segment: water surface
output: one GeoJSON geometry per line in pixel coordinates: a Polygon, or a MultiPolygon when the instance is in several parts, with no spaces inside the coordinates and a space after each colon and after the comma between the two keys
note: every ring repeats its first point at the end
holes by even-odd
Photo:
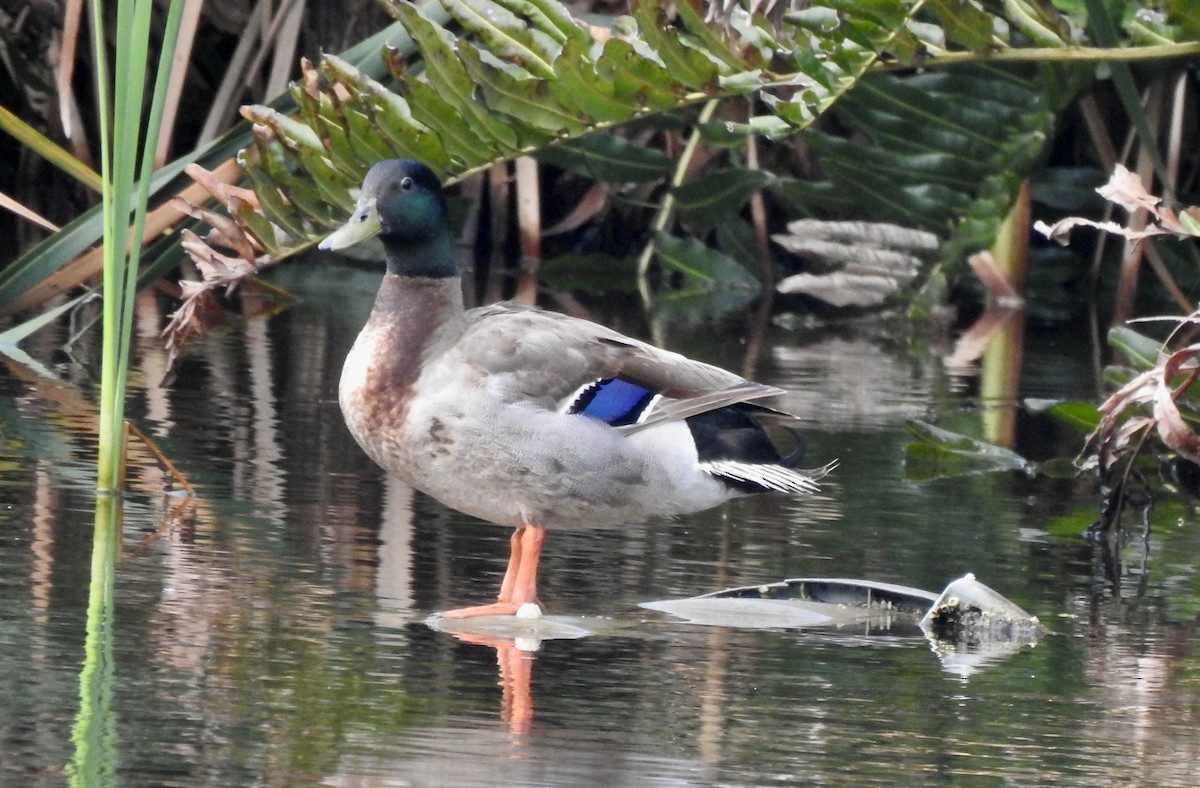
{"type": "MultiPolygon", "coordinates": [[[[132,415],[197,488],[189,498],[149,454],[136,451],[116,583],[111,721],[100,743],[113,781],[131,785],[744,785],[918,782],[1191,785],[1200,759],[1200,671],[1195,653],[1200,544],[1192,500],[1166,496],[1150,511],[1148,540],[1132,539],[1116,554],[1079,538],[1097,511],[1092,483],[1006,473],[917,482],[905,480],[906,419],[979,432],[978,383],[943,370],[944,345],[894,325],[770,330],[754,370],[759,379],[791,390],[783,404],[808,420],[809,458],[842,462],[818,495],[808,499],[756,498],[678,521],[548,535],[539,589],[551,613],[590,621],[597,635],[542,642],[537,651],[465,642],[423,624],[430,612],[493,596],[507,557],[508,531],[458,514],[382,476],[346,434],[336,403],[336,379],[376,284],[374,273],[297,266],[279,277],[304,299],[286,310],[238,323],[190,347],[173,386],[159,388],[165,359],[155,336],[165,304],[143,299],[132,415]],[[1043,620],[1053,634],[977,671],[955,669],[918,637],[872,637],[857,631],[756,630],[691,626],[636,607],[640,603],[801,576],[860,577],[936,590],[968,570],[1043,620]]],[[[71,733],[79,710],[93,515],[92,406],[84,388],[94,359],[86,346],[67,357],[53,328],[27,349],[72,384],[51,384],[8,364],[0,375],[0,784],[61,785],[79,748],[71,733]]],[[[1078,331],[1030,332],[1022,395],[1095,399],[1097,371],[1078,331]]],[[[746,344],[741,323],[660,325],[618,313],[612,322],[705,360],[742,370],[746,344]]],[[[1020,415],[1016,449],[1037,459],[1076,451],[1079,438],[1040,419],[1020,415]]]]}

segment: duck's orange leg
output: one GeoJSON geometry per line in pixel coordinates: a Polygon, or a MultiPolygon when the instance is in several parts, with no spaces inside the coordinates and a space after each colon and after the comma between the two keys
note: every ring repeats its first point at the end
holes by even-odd
{"type": "Polygon", "coordinates": [[[536,582],[538,565],[545,534],[544,528],[532,525],[525,525],[515,530],[510,542],[511,548],[510,558],[501,587],[499,597],[495,603],[456,609],[445,612],[443,617],[455,619],[482,616],[515,614],[524,604],[531,602],[537,604],[536,582]]]}

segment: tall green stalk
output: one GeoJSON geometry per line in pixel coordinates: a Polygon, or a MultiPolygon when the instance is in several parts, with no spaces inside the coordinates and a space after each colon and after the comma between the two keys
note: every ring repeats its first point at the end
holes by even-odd
{"type": "Polygon", "coordinates": [[[101,149],[102,200],[104,221],[103,336],[97,489],[102,495],[116,493],[122,481],[124,402],[127,382],[140,245],[149,192],[149,178],[182,9],[182,0],[171,0],[147,123],[142,124],[144,89],[149,62],[149,42],[154,0],[124,0],[117,4],[114,82],[110,82],[104,31],[103,3],[93,0],[90,4],[95,57],[101,149]]]}
{"type": "Polygon", "coordinates": [[[113,657],[115,560],[120,546],[122,501],[114,495],[121,483],[124,442],[124,408],[142,231],[147,207],[152,161],[182,8],[181,0],[171,1],[148,120],[142,127],[144,87],[148,66],[153,0],[121,0],[117,5],[114,82],[110,81],[102,2],[90,0],[101,148],[102,208],[104,226],[103,335],[97,490],[85,656],[80,675],[80,705],[72,735],[76,753],[69,769],[72,786],[114,785],[118,757],[113,697],[115,666],[113,657]]]}

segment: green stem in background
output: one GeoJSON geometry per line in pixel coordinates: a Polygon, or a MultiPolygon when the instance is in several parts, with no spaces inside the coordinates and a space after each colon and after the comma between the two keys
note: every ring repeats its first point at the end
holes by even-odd
{"type": "Polygon", "coordinates": [[[991,251],[996,267],[1017,297],[1014,303],[994,304],[989,310],[1004,310],[1006,318],[985,349],[981,361],[980,397],[984,436],[987,441],[1011,449],[1015,440],[1016,406],[1023,361],[1025,315],[1024,298],[1031,218],[1031,186],[1027,179],[1021,185],[1013,205],[999,228],[991,251]]]}
{"type": "Polygon", "coordinates": [[[646,283],[649,266],[655,252],[654,237],[657,232],[665,231],[674,209],[675,201],[673,191],[682,184],[692,160],[699,145],[701,136],[699,125],[709,122],[720,102],[715,99],[704,103],[691,134],[680,156],[669,184],[669,190],[660,204],[657,214],[651,228],[650,238],[639,258],[637,270],[639,289],[648,303],[648,287],[646,283]]]}
{"type": "Polygon", "coordinates": [[[68,769],[71,786],[114,785],[117,761],[116,719],[112,704],[115,674],[113,658],[113,617],[115,562],[120,539],[122,502],[114,496],[101,496],[96,503],[84,661],[80,674],[80,706],[72,731],[74,758],[68,769]]]}
{"type": "MultiPolygon", "coordinates": [[[[1129,64],[1122,62],[1113,62],[1110,67],[1113,84],[1120,99],[1165,190],[1164,197],[1171,198],[1172,182],[1158,147],[1157,137],[1151,127],[1140,98],[1136,82],[1129,64]]],[[[1085,0],[1090,31],[1100,45],[1113,48],[1118,42],[1119,38],[1116,24],[1102,0],[1085,0]]]]}
{"type": "Polygon", "coordinates": [[[148,198],[151,167],[173,51],[181,18],[182,2],[175,0],[170,4],[148,124],[142,125],[145,77],[149,59],[149,40],[154,3],[150,0],[117,3],[115,80],[110,91],[101,2],[91,2],[100,125],[104,226],[104,313],[97,488],[101,494],[113,494],[121,485],[124,408],[132,332],[133,308],[141,246],[129,238],[141,239],[148,198]]]}

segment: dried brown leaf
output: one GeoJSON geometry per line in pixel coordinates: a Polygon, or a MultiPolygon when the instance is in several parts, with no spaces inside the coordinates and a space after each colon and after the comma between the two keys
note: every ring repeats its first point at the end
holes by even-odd
{"type": "Polygon", "coordinates": [[[1081,226],[1091,227],[1124,237],[1133,241],[1139,241],[1145,238],[1160,235],[1169,234],[1167,230],[1154,225],[1139,230],[1127,227],[1112,221],[1095,221],[1080,217],[1067,217],[1051,225],[1039,220],[1034,223],[1033,228],[1049,239],[1063,245],[1068,245],[1070,232],[1076,227],[1081,226]]]}
{"type": "Polygon", "coordinates": [[[604,208],[607,203],[609,189],[607,185],[597,182],[589,189],[571,211],[559,221],[543,231],[542,236],[548,237],[572,231],[596,217],[604,208]]]}
{"type": "Polygon", "coordinates": [[[1023,306],[1024,302],[1020,295],[997,265],[991,252],[985,250],[970,256],[968,263],[972,270],[983,284],[988,293],[1002,305],[1016,307],[1023,306]]]}
{"type": "Polygon", "coordinates": [[[305,93],[314,101],[319,101],[320,97],[320,78],[318,73],[312,62],[306,57],[302,57],[300,63],[303,81],[303,88],[305,93]]]}
{"type": "Polygon", "coordinates": [[[242,258],[251,263],[256,259],[256,241],[246,234],[234,219],[227,215],[201,206],[196,206],[180,197],[175,197],[171,200],[180,211],[208,224],[212,229],[208,240],[222,247],[234,251],[242,258]]]}
{"type": "Polygon", "coordinates": [[[218,171],[210,171],[198,164],[193,163],[185,166],[185,172],[212,196],[228,208],[232,198],[236,197],[258,208],[259,204],[257,196],[253,190],[237,186],[236,181],[242,176],[240,167],[230,169],[223,167],[218,171]]]}
{"type": "Polygon", "coordinates": [[[1131,213],[1140,209],[1156,214],[1161,199],[1149,193],[1146,189],[1139,176],[1122,165],[1117,164],[1108,182],[1096,190],[1102,197],[1123,207],[1131,213]]]}
{"type": "Polygon", "coordinates": [[[1165,387],[1159,391],[1155,399],[1154,410],[1157,430],[1166,445],[1187,459],[1200,464],[1200,437],[1185,423],[1168,391],[1165,387]]]}

